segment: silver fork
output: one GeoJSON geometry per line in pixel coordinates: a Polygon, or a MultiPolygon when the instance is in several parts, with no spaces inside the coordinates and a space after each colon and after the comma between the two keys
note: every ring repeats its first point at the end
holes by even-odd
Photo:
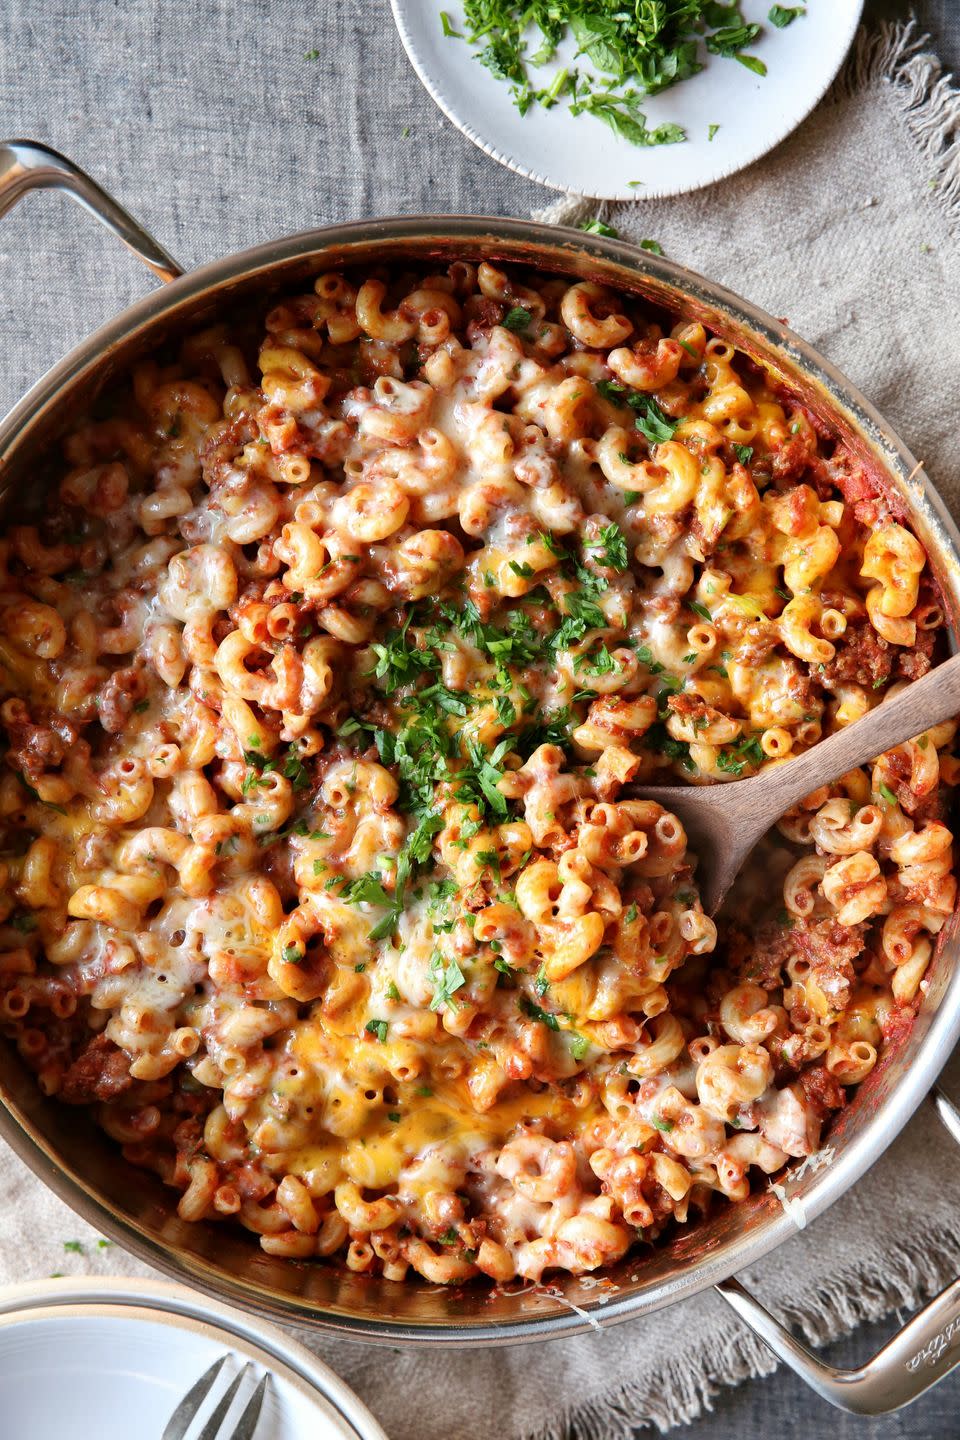
{"type": "MultiPolygon", "coordinates": [[[[259,1418],[269,1375],[264,1374],[231,1431],[221,1433],[221,1426],[244,1379],[254,1372],[253,1364],[247,1363],[229,1385],[201,1431],[194,1440],[253,1440],[259,1418]]],[[[177,1406],[166,1425],[161,1440],[186,1440],[187,1433],[229,1358],[225,1355],[211,1366],[194,1384],[177,1406]]]]}

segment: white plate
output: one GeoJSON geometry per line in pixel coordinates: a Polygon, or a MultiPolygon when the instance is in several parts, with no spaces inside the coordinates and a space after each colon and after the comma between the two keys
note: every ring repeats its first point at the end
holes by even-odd
{"type": "MultiPolygon", "coordinates": [[[[616,135],[592,115],[570,116],[567,98],[549,110],[534,105],[522,118],[512,103],[507,82],[495,78],[477,59],[466,41],[444,37],[439,16],[445,8],[454,29],[464,34],[462,0],[391,0],[395,20],[409,57],[426,89],[452,122],[486,153],[518,172],[547,186],[594,198],[627,200],[665,197],[700,188],[747,166],[782,141],[811,111],[835,77],[855,34],[864,0],[806,0],[807,14],[781,30],[766,23],[771,0],[743,0],[744,20],[762,22],[764,32],[747,51],[767,63],[768,76],[759,77],[733,59],[709,55],[704,71],[643,102],[649,128],[671,121],[687,130],[686,142],[641,149],[616,135]],[[720,125],[712,141],[707,138],[710,125],[720,125]]],[[[556,63],[530,72],[545,86],[562,64],[574,63],[576,44],[568,39],[556,63]]]]}
{"type": "MultiPolygon", "coordinates": [[[[41,1440],[159,1440],[172,1411],[204,1370],[225,1354],[231,1355],[223,1374],[200,1414],[204,1420],[234,1374],[250,1360],[259,1378],[265,1369],[272,1374],[254,1440],[386,1440],[385,1434],[350,1389],[310,1353],[271,1326],[175,1286],[161,1282],[83,1279],[72,1281],[44,1281],[0,1291],[0,1435],[41,1440]]],[[[251,1385],[242,1389],[226,1419],[236,1421],[251,1385]]]]}

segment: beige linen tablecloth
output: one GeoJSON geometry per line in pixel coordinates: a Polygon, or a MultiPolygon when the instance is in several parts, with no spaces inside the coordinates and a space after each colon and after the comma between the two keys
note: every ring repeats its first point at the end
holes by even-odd
{"type": "MultiPolygon", "coordinates": [[[[957,229],[960,183],[957,142],[949,139],[960,118],[960,100],[909,31],[895,28],[861,41],[841,83],[797,133],[763,162],[713,189],[678,200],[616,207],[605,217],[631,238],[655,238],[671,257],[710,276],[781,316],[838,363],[901,432],[949,500],[960,503],[955,400],[960,361],[957,229]]],[[[428,1353],[374,1348],[315,1336],[307,1341],[354,1386],[396,1440],[462,1440],[494,1430],[502,1440],[561,1440],[571,1432],[598,1440],[624,1440],[645,1424],[666,1428],[694,1418],[720,1386],[771,1371],[774,1361],[718,1298],[709,1293],[644,1319],[567,1341],[493,1351],[428,1353]]],[[[956,1216],[960,1160],[929,1113],[922,1111],[868,1176],[823,1217],[744,1278],[770,1307],[818,1343],[896,1307],[910,1308],[954,1276],[960,1261],[956,1216]]],[[[6,1151],[0,1153],[0,1282],[64,1273],[147,1273],[119,1248],[104,1245],[6,1151]]],[[[550,208],[555,219],[578,219],[594,208],[563,200],[550,208]]]]}

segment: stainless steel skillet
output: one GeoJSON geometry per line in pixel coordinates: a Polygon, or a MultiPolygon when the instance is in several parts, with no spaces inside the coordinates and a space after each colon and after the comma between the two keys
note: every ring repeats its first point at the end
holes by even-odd
{"type": "MultiPolygon", "coordinates": [[[[830,1402],[863,1413],[879,1413],[909,1402],[960,1363],[960,1280],[953,1284],[914,1318],[870,1364],[857,1372],[835,1372],[808,1353],[732,1278],[818,1216],[871,1166],[927,1098],[960,1033],[960,945],[955,916],[941,940],[918,1022],[888,1052],[829,1135],[826,1149],[783,1182],[787,1205],[766,1189],[648,1256],[627,1258],[601,1278],[563,1279],[545,1289],[447,1290],[421,1284],[403,1285],[265,1256],[253,1238],[225,1226],[189,1225],[177,1219],[174,1194],[153,1177],[126,1164],[85,1117],[44,1098],[8,1046],[0,1048],[0,1133],[40,1178],[98,1228],[164,1271],[216,1296],[266,1314],[369,1341],[465,1346],[542,1340],[634,1318],[713,1285],[770,1346],[830,1402]]],[[[486,257],[599,280],[637,293],[660,306],[696,317],[767,366],[837,429],[881,484],[899,496],[934,564],[956,639],[960,632],[960,534],[909,451],[856,390],[823,358],[779,322],[692,272],[623,243],[517,220],[423,216],[334,226],[268,243],[187,274],[97,185],[58,154],[27,141],[0,145],[0,215],[32,188],[66,189],[121,239],[167,284],[101,329],[46,375],[0,424],[0,496],[14,487],[42,483],[45,461],[65,427],[139,356],[245,300],[291,289],[331,267],[486,257]]],[[[936,1091],[931,1102],[959,1144],[960,1113],[936,1091]]]]}

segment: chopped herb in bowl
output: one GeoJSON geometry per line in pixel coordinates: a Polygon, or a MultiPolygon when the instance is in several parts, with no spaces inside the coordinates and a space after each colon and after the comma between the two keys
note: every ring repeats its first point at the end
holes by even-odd
{"type": "MultiPolygon", "coordinates": [[[[565,98],[571,115],[589,114],[632,143],[644,147],[678,143],[688,138],[682,126],[669,122],[650,128],[641,106],[644,99],[700,72],[713,56],[732,59],[761,77],[768,73],[764,61],[746,51],[763,34],[762,24],[744,22],[739,3],[720,3],[716,0],[639,0],[629,5],[620,0],[464,0],[463,30],[456,29],[446,11],[438,11],[443,35],[471,44],[480,63],[509,86],[513,102],[522,115],[535,105],[549,110],[565,98]],[[577,47],[574,62],[562,65],[556,57],[561,43],[572,38],[577,47]],[[557,62],[552,76],[544,68],[557,62]]],[[[769,11],[768,22],[781,29],[805,12],[805,7],[777,6],[769,11]]]]}

